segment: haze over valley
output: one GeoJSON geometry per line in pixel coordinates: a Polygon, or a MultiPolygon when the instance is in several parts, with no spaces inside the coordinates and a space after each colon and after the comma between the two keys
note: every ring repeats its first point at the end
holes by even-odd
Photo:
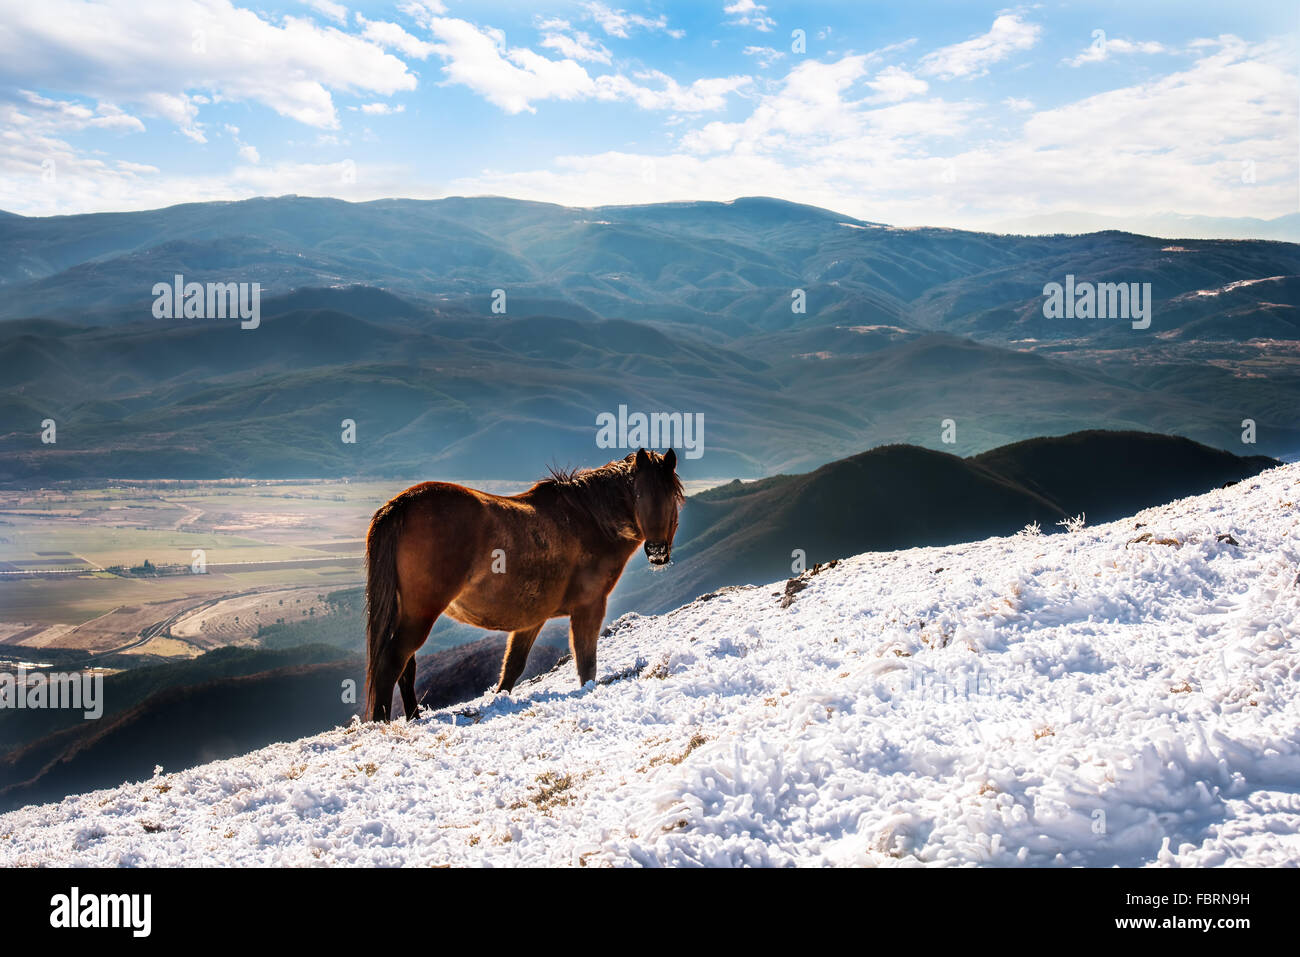
{"type": "Polygon", "coordinates": [[[703,415],[706,452],[685,478],[720,481],[804,470],[880,445],[903,442],[969,455],[1012,441],[1094,428],[1171,432],[1219,447],[1293,458],[1300,449],[1300,246],[1275,241],[1165,240],[1115,232],[1043,237],[895,228],[773,199],[581,209],[495,198],[370,202],[282,197],[131,213],[2,220],[0,370],[9,386],[0,402],[0,482],[23,485],[56,480],[371,477],[531,481],[546,465],[591,466],[614,456],[594,443],[597,415],[628,409],[703,415]],[[262,296],[260,325],[246,330],[234,319],[154,319],[154,284],[186,282],[258,282],[262,296]],[[1094,283],[1151,284],[1150,326],[1139,330],[1123,319],[1045,318],[1044,287],[1068,278],[1094,283]],[[58,442],[42,442],[44,421],[57,423],[58,442]],[[355,443],[342,441],[344,419],[355,423],[355,443]]]}

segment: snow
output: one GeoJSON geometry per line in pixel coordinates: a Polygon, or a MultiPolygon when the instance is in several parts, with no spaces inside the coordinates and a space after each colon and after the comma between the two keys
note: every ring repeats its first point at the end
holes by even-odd
{"type": "Polygon", "coordinates": [[[409,724],[355,725],[235,758],[0,816],[0,865],[520,865],[1271,865],[1300,863],[1300,510],[1300,465],[1287,465],[1230,487],[1072,533],[1012,536],[952,547],[865,554],[819,571],[784,609],[784,584],[730,589],[656,618],[624,617],[600,640],[600,680],[579,690],[570,662],[507,695],[489,695],[409,724]]]}
{"type": "Polygon", "coordinates": [[[1264,282],[1272,282],[1286,279],[1286,276],[1280,275],[1253,279],[1248,279],[1231,282],[1221,287],[1199,290],[1174,297],[1175,301],[1196,297],[1213,297],[1245,287],[1264,282]]]}

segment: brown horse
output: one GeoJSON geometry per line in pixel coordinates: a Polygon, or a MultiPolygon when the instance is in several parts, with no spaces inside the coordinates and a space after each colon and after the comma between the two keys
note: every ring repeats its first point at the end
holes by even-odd
{"type": "Polygon", "coordinates": [[[530,647],[547,619],[569,616],[570,644],[581,685],[595,678],[597,640],[605,614],[607,597],[639,543],[652,565],[667,565],[684,497],[672,448],[663,455],[642,450],[589,471],[557,472],[517,496],[498,496],[450,483],[428,482],[409,488],[379,508],[371,522],[367,540],[367,715],[370,720],[389,720],[394,683],[399,684],[406,718],[416,716],[415,656],[440,614],[482,628],[510,632],[497,690],[509,692],[524,670],[530,647]]]}

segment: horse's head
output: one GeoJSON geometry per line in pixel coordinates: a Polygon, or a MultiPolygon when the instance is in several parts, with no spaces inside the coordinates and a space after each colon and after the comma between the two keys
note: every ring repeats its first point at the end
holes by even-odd
{"type": "Polygon", "coordinates": [[[641,449],[635,455],[633,482],[636,521],[646,556],[652,565],[661,566],[668,564],[671,556],[671,547],[678,523],[678,514],[684,498],[682,486],[675,472],[676,454],[671,448],[663,455],[641,449]]]}

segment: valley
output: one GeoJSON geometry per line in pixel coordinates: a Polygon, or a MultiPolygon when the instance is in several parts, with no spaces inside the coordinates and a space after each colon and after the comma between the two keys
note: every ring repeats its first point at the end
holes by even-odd
{"type": "Polygon", "coordinates": [[[20,648],[58,655],[118,656],[120,665],[195,656],[225,644],[255,644],[260,627],[325,613],[325,594],[361,583],[364,530],[374,504],[399,488],[342,482],[261,483],[227,482],[146,482],[99,488],[62,488],[0,493],[0,657],[20,648]]]}

